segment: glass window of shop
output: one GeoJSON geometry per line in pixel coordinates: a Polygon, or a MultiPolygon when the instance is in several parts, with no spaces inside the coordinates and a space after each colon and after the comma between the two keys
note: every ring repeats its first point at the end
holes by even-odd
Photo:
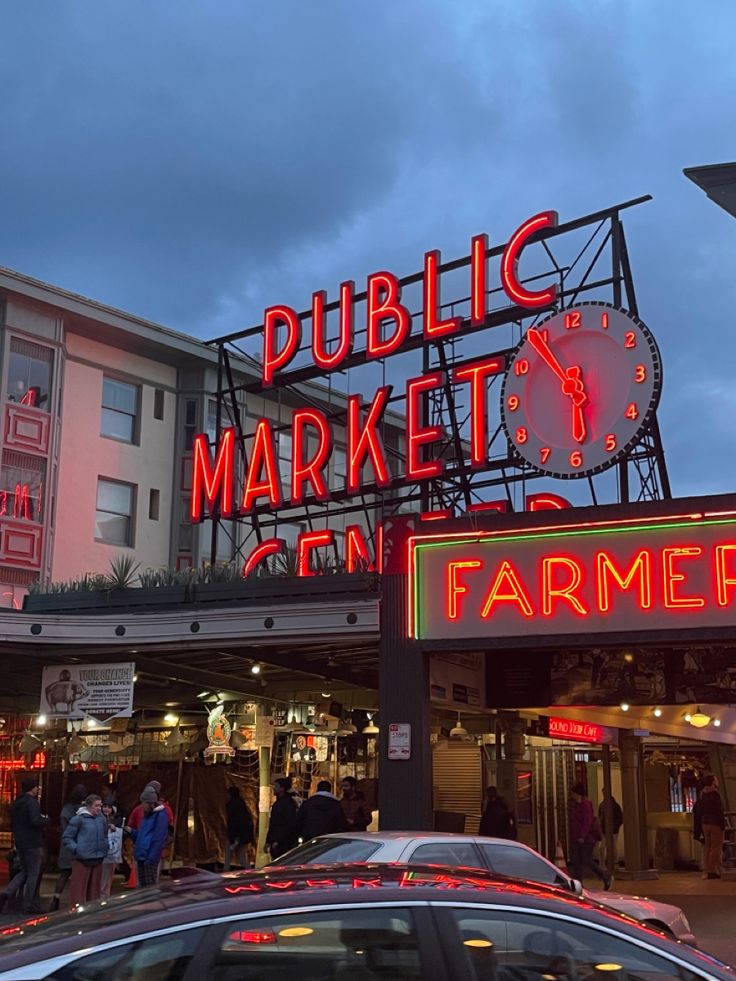
{"type": "Polygon", "coordinates": [[[0,469],[0,515],[26,521],[43,522],[46,469],[46,462],[43,458],[10,450],[4,450],[2,454],[2,465],[0,469]]]}
{"type": "Polygon", "coordinates": [[[38,408],[48,411],[52,379],[53,357],[53,349],[13,336],[10,341],[6,395],[8,401],[38,408]]]}

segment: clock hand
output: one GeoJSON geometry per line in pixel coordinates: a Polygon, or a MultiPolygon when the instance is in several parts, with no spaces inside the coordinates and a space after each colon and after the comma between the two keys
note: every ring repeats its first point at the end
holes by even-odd
{"type": "Polygon", "coordinates": [[[527,338],[534,349],[562,382],[562,391],[571,398],[573,413],[573,438],[580,443],[584,442],[587,434],[583,408],[589,401],[582,379],[582,371],[579,365],[574,365],[564,369],[539,331],[531,327],[527,332],[527,338]]]}
{"type": "Polygon", "coordinates": [[[536,328],[529,328],[526,336],[532,346],[542,359],[554,372],[563,384],[568,380],[568,376],[546,341],[536,328]]]}

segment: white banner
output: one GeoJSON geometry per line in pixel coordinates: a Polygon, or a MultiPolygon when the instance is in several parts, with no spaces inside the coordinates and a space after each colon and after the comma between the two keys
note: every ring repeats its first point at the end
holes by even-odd
{"type": "Polygon", "coordinates": [[[133,697],[135,664],[124,663],[83,665],[78,664],[45,666],[43,671],[39,712],[53,718],[77,720],[89,717],[101,722],[117,717],[131,717],[133,710],[133,697]]]}

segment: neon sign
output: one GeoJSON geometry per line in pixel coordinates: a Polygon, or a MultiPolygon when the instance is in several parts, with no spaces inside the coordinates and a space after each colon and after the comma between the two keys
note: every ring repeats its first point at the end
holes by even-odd
{"type": "Polygon", "coordinates": [[[606,741],[607,737],[606,728],[597,724],[576,720],[554,717],[549,717],[548,722],[548,737],[591,743],[601,743],[606,741]]]}
{"type": "Polygon", "coordinates": [[[679,629],[686,627],[731,627],[736,625],[736,513],[726,512],[582,523],[463,535],[417,535],[409,541],[409,635],[418,639],[470,639],[515,637],[525,635],[568,634],[679,629]]]}

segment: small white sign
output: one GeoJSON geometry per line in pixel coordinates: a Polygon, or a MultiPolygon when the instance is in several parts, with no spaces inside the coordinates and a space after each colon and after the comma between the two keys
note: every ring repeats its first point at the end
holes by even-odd
{"type": "Polygon", "coordinates": [[[76,664],[45,666],[43,670],[40,712],[56,719],[82,719],[90,717],[102,722],[118,717],[128,717],[132,716],[135,664],[131,662],[107,664],[76,664]]]}
{"type": "Polygon", "coordinates": [[[409,760],[411,756],[411,724],[389,724],[388,751],[388,759],[393,760],[409,760]]]}

